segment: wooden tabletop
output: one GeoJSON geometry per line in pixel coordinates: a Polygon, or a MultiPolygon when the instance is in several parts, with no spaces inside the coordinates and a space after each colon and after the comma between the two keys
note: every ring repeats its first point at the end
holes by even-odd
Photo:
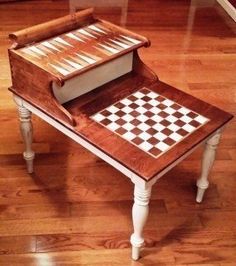
{"type": "Polygon", "coordinates": [[[111,157],[122,164],[145,180],[148,181],[209,136],[215,131],[220,128],[232,118],[232,115],[162,82],[158,81],[153,84],[135,73],[129,73],[122,77],[75,99],[63,106],[72,114],[78,124],[73,130],[78,134],[111,157]]]}

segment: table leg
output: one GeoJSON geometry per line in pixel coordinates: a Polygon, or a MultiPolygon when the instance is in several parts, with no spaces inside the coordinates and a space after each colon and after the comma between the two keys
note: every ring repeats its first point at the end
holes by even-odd
{"type": "Polygon", "coordinates": [[[208,176],[209,173],[213,165],[215,158],[216,151],[220,138],[220,132],[218,132],[206,142],[205,149],[203,153],[202,162],[202,170],[201,175],[197,182],[197,186],[198,188],[196,200],[198,203],[202,202],[203,197],[205,192],[209,185],[208,176]]]}
{"type": "Polygon", "coordinates": [[[130,243],[131,241],[132,249],[132,259],[134,260],[138,260],[140,255],[140,249],[144,242],[144,239],[142,233],[143,233],[143,229],[147,219],[149,210],[149,201],[151,194],[151,188],[145,189],[141,188],[136,185],[135,184],[134,193],[134,202],[132,210],[132,214],[133,222],[134,232],[131,236],[130,243]]]}
{"type": "Polygon", "coordinates": [[[18,107],[19,116],[20,122],[20,129],[24,143],[25,143],[25,151],[23,152],[23,156],[26,161],[28,174],[29,173],[33,173],[33,160],[35,156],[35,154],[33,150],[32,149],[32,138],[33,132],[31,118],[31,112],[27,109],[24,107],[23,102],[19,97],[15,96],[14,95],[14,99],[18,107]]]}

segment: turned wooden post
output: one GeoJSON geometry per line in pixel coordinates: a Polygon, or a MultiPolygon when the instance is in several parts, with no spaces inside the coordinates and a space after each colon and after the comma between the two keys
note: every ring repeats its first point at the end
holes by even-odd
{"type": "Polygon", "coordinates": [[[213,165],[215,158],[215,157],[217,146],[220,140],[220,137],[221,135],[219,130],[217,133],[206,142],[205,147],[203,154],[202,161],[202,170],[201,175],[197,182],[197,187],[198,187],[196,200],[198,203],[202,202],[203,197],[205,192],[209,185],[208,176],[211,169],[213,165]]]}
{"type": "Polygon", "coordinates": [[[143,234],[143,229],[147,219],[149,211],[149,202],[151,194],[151,188],[145,189],[140,188],[136,185],[135,184],[134,193],[134,202],[132,210],[132,214],[133,222],[134,232],[131,236],[130,240],[132,247],[132,259],[134,260],[138,260],[140,256],[140,249],[142,246],[144,242],[143,234]]]}
{"type": "Polygon", "coordinates": [[[25,151],[23,152],[23,156],[25,160],[27,165],[27,169],[28,173],[33,173],[33,162],[35,155],[34,151],[32,149],[32,138],[33,132],[31,118],[31,112],[23,106],[23,102],[19,97],[15,96],[14,95],[14,100],[16,103],[18,107],[19,116],[20,124],[20,129],[23,140],[25,144],[25,151]]]}

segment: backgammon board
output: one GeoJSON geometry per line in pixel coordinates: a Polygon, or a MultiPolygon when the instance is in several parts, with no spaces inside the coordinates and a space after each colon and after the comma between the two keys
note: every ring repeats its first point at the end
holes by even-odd
{"type": "Polygon", "coordinates": [[[89,25],[60,35],[43,41],[32,44],[17,50],[18,54],[42,68],[57,75],[67,76],[75,72],[78,76],[82,72],[87,70],[103,62],[109,61],[113,56],[119,56],[143,45],[144,41],[130,34],[125,33],[120,30],[110,26],[107,22],[96,22],[89,25]]]}

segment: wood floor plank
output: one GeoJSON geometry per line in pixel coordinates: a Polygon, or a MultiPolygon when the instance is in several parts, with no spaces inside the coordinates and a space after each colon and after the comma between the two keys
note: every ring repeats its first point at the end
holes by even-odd
{"type": "Polygon", "coordinates": [[[158,265],[165,266],[173,266],[175,261],[173,256],[169,255],[167,250],[164,249],[159,251],[160,258],[156,259],[154,252],[149,254],[142,252],[146,257],[137,262],[130,261],[129,257],[130,253],[130,249],[112,249],[110,250],[99,250],[81,251],[75,252],[71,251],[50,253],[50,256],[46,253],[29,254],[17,255],[6,255],[0,257],[0,265],[4,265],[6,261],[11,265],[38,265],[36,264],[48,266],[51,264],[60,265],[66,265],[95,266],[101,265],[108,266],[122,266],[127,265],[138,266],[145,265],[154,266],[158,265]]]}
{"type": "Polygon", "coordinates": [[[0,237],[0,256],[6,254],[18,254],[36,252],[36,237],[34,236],[14,236],[10,237],[0,237]]]}
{"type": "Polygon", "coordinates": [[[0,205],[0,220],[6,220],[33,219],[42,218],[57,217],[69,217],[71,212],[70,204],[68,203],[60,203],[62,204],[56,206],[52,201],[52,204],[39,204],[35,205],[31,204],[25,205],[0,205]]]}
{"type": "Polygon", "coordinates": [[[175,258],[177,263],[186,264],[188,264],[192,262],[204,265],[205,263],[214,262],[216,263],[220,261],[228,262],[235,261],[236,257],[235,252],[232,252],[232,248],[216,249],[211,249],[213,248],[205,249],[204,248],[197,250],[195,249],[184,251],[180,249],[176,251],[175,252],[175,258]]]}
{"type": "MultiPolygon", "coordinates": [[[[71,233],[81,233],[89,231],[94,232],[96,231],[101,232],[105,230],[107,232],[116,232],[122,230],[126,227],[131,231],[131,221],[130,216],[120,214],[120,216],[115,216],[113,223],[107,223],[105,219],[106,216],[101,216],[95,217],[88,216],[65,218],[53,218],[19,219],[16,224],[16,220],[5,220],[1,221],[0,226],[0,236],[27,235],[54,234],[65,233],[69,231],[71,233]]],[[[162,228],[172,228],[176,226],[181,227],[187,226],[191,228],[203,228],[198,215],[188,213],[177,215],[176,214],[172,215],[163,214],[159,214],[153,214],[152,219],[147,222],[147,228],[151,229],[159,227],[162,228]]],[[[227,228],[224,228],[224,231],[227,231],[227,228]]]]}
{"type": "Polygon", "coordinates": [[[37,242],[37,252],[50,252],[69,251],[73,251],[95,249],[117,249],[130,248],[129,235],[129,231],[125,232],[108,232],[110,233],[103,232],[99,234],[79,233],[81,234],[60,234],[42,235],[36,236],[37,242]]]}

